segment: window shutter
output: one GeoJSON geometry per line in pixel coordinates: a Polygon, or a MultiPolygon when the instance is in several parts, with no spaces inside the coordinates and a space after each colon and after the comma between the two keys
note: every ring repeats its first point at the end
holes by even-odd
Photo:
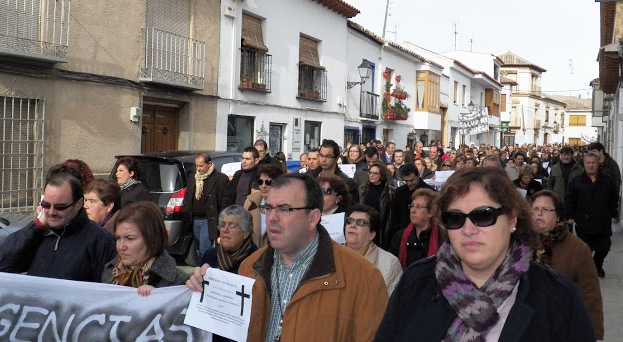
{"type": "Polygon", "coordinates": [[[242,21],[242,46],[245,47],[265,52],[268,52],[268,48],[264,45],[263,38],[262,23],[261,19],[257,18],[243,12],[242,21]]]}
{"type": "Polygon", "coordinates": [[[314,40],[300,35],[299,54],[299,63],[305,65],[314,67],[324,69],[319,62],[318,47],[318,43],[314,40]]]}
{"type": "Polygon", "coordinates": [[[190,17],[190,0],[147,0],[146,26],[155,28],[172,33],[185,37],[189,37],[190,17]]]}

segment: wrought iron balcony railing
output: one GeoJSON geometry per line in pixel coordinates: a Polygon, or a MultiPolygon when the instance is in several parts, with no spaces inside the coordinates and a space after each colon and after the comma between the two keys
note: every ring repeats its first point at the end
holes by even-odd
{"type": "Polygon", "coordinates": [[[145,28],[145,60],[144,67],[141,67],[139,80],[143,82],[150,82],[170,85],[183,88],[194,89],[204,89],[204,73],[206,57],[205,43],[203,42],[151,27],[153,28],[145,28]]]}
{"type": "Polygon", "coordinates": [[[272,56],[261,51],[247,48],[241,48],[241,58],[240,81],[239,89],[246,90],[250,90],[262,92],[271,92],[271,86],[272,56]]]}
{"type": "Polygon", "coordinates": [[[361,91],[360,112],[360,117],[366,119],[379,120],[380,106],[379,100],[380,96],[371,92],[365,91],[361,91]]]}
{"type": "Polygon", "coordinates": [[[0,1],[0,55],[18,56],[23,58],[51,62],[66,62],[68,48],[70,9],[70,0],[45,1],[33,0],[14,0],[10,1],[0,1]]]}
{"type": "Polygon", "coordinates": [[[299,67],[298,98],[320,101],[327,101],[327,71],[324,69],[316,67],[300,64],[299,67]]]}

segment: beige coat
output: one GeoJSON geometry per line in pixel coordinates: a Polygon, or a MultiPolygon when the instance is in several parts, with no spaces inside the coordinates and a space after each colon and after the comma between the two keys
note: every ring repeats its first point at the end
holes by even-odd
{"type": "Polygon", "coordinates": [[[252,217],[253,231],[252,239],[255,244],[259,247],[263,247],[267,245],[267,238],[261,236],[261,214],[259,208],[262,198],[261,191],[254,191],[248,195],[243,206],[243,208],[250,212],[252,217]]]}
{"type": "MultiPolygon", "coordinates": [[[[281,341],[327,342],[325,341],[365,342],[372,341],[386,309],[388,298],[385,284],[378,269],[351,250],[332,241],[326,230],[319,225],[319,243],[318,250],[310,267],[286,307],[283,322],[281,341]]],[[[270,310],[270,276],[273,263],[273,255],[274,251],[270,246],[259,250],[244,260],[239,269],[239,274],[255,279],[252,294],[252,308],[247,340],[253,342],[265,340],[270,310]]]]}
{"type": "Polygon", "coordinates": [[[390,296],[401,278],[403,271],[400,263],[397,257],[390,253],[380,248],[372,241],[364,257],[373,264],[380,270],[387,287],[388,295],[390,296]]]}

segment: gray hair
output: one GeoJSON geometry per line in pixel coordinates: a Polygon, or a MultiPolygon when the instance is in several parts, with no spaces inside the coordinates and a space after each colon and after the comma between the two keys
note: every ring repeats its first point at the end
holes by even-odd
{"type": "Polygon", "coordinates": [[[247,232],[252,234],[253,232],[252,218],[250,213],[241,206],[237,205],[230,205],[221,211],[218,218],[219,226],[223,221],[226,216],[235,216],[238,220],[240,228],[242,232],[247,232]]]}

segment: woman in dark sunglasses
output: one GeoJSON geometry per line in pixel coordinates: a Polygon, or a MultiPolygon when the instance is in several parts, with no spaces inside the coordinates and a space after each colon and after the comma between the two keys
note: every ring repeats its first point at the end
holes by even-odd
{"type": "Polygon", "coordinates": [[[273,164],[265,164],[259,168],[256,183],[258,186],[258,190],[251,190],[251,194],[248,195],[243,207],[251,213],[253,225],[253,232],[252,236],[254,244],[260,247],[266,246],[268,244],[268,240],[265,234],[266,229],[265,220],[265,214],[260,214],[260,205],[265,204],[266,199],[270,190],[273,180],[284,173],[283,169],[281,165],[273,164]]]}
{"type": "Polygon", "coordinates": [[[570,281],[531,261],[536,238],[532,228],[532,214],[527,202],[522,199],[505,172],[496,168],[470,168],[453,174],[445,184],[436,203],[436,217],[448,231],[448,241],[441,246],[436,256],[419,261],[409,267],[394,291],[376,337],[377,341],[596,341],[593,328],[579,291],[570,281]],[[426,329],[406,329],[415,322],[426,322],[426,329]]]}
{"type": "Polygon", "coordinates": [[[326,215],[346,212],[351,201],[350,193],[346,184],[343,180],[336,176],[330,175],[326,176],[320,174],[316,179],[320,186],[323,194],[323,208],[322,215],[326,215]]]}

